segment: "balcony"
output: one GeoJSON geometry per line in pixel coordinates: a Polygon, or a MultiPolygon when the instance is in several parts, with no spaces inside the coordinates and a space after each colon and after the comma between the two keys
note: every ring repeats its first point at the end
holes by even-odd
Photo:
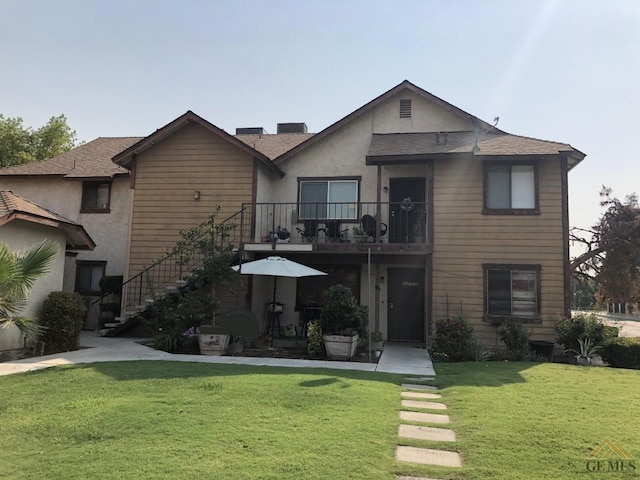
{"type": "Polygon", "coordinates": [[[423,252],[430,251],[431,246],[428,242],[428,213],[425,203],[389,202],[379,204],[375,202],[360,202],[356,203],[262,203],[243,205],[243,214],[241,224],[241,241],[246,251],[267,251],[271,250],[292,251],[344,251],[365,250],[375,244],[377,251],[402,252],[423,252]]]}

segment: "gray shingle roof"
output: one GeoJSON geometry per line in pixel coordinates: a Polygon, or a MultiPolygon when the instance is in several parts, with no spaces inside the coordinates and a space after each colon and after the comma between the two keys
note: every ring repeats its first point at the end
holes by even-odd
{"type": "MultiPolygon", "coordinates": [[[[368,157],[441,154],[454,153],[473,153],[476,142],[476,134],[472,131],[466,132],[446,132],[446,136],[439,132],[388,134],[374,134],[369,148],[368,157]]],[[[562,152],[571,152],[575,150],[568,144],[503,133],[489,133],[482,135],[478,135],[476,155],[556,155],[562,152]]]]}
{"type": "Polygon", "coordinates": [[[65,153],[47,160],[8,167],[0,169],[0,176],[22,176],[49,175],[62,176],[66,178],[75,178],[110,177],[129,173],[126,169],[113,163],[111,158],[141,139],[143,137],[101,137],[77,147],[65,153]]]}

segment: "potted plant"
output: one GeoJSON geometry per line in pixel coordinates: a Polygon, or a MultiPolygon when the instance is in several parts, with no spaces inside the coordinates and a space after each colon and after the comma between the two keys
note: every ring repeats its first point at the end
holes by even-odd
{"type": "Polygon", "coordinates": [[[331,287],[327,292],[319,320],[320,327],[323,333],[323,338],[327,357],[331,360],[350,360],[354,355],[358,344],[359,334],[362,330],[366,315],[366,310],[357,303],[356,299],[350,289],[339,284],[331,287]]]}
{"type": "Polygon", "coordinates": [[[372,349],[378,351],[382,351],[384,347],[383,337],[381,332],[377,331],[372,334],[372,349]]]}
{"type": "Polygon", "coordinates": [[[352,229],[353,235],[356,242],[360,243],[364,243],[368,242],[369,238],[369,237],[360,226],[354,226],[352,229]]]}
{"type": "Polygon", "coordinates": [[[570,349],[566,350],[565,353],[574,353],[578,365],[591,366],[599,366],[603,365],[602,358],[597,353],[602,347],[593,343],[591,339],[587,336],[584,336],[578,339],[578,343],[579,347],[578,350],[570,349]]]}

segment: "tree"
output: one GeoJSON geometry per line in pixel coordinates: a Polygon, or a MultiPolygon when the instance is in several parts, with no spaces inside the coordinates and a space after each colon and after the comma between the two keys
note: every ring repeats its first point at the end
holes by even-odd
{"type": "Polygon", "coordinates": [[[36,336],[42,332],[42,328],[35,319],[18,315],[23,310],[27,303],[29,295],[37,279],[49,272],[58,250],[58,245],[50,241],[45,241],[24,251],[12,252],[6,244],[0,242],[0,327],[16,326],[27,338],[36,336]]]}
{"type": "Polygon", "coordinates": [[[68,126],[66,117],[62,115],[55,117],[51,117],[48,123],[36,130],[24,126],[22,117],[8,118],[0,114],[0,167],[3,167],[48,159],[66,152],[76,146],[76,132],[68,126]]]}
{"type": "Polygon", "coordinates": [[[612,189],[603,187],[600,193],[602,198],[601,205],[606,208],[598,223],[591,230],[571,229],[571,240],[580,243],[586,247],[586,251],[571,262],[572,272],[577,279],[594,279],[603,298],[615,302],[631,302],[640,300],[640,208],[636,194],[628,195],[623,202],[612,196],[612,189]]]}

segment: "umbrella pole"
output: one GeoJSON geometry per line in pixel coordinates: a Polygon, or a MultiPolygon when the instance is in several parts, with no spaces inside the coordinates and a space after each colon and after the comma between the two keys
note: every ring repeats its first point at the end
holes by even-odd
{"type": "MultiPolygon", "coordinates": [[[[277,280],[277,276],[274,276],[273,299],[271,315],[270,326],[270,331],[271,341],[270,346],[273,347],[273,339],[274,335],[273,334],[276,317],[277,313],[276,312],[276,298],[277,280]]],[[[279,326],[279,320],[278,323],[279,326]]]]}

